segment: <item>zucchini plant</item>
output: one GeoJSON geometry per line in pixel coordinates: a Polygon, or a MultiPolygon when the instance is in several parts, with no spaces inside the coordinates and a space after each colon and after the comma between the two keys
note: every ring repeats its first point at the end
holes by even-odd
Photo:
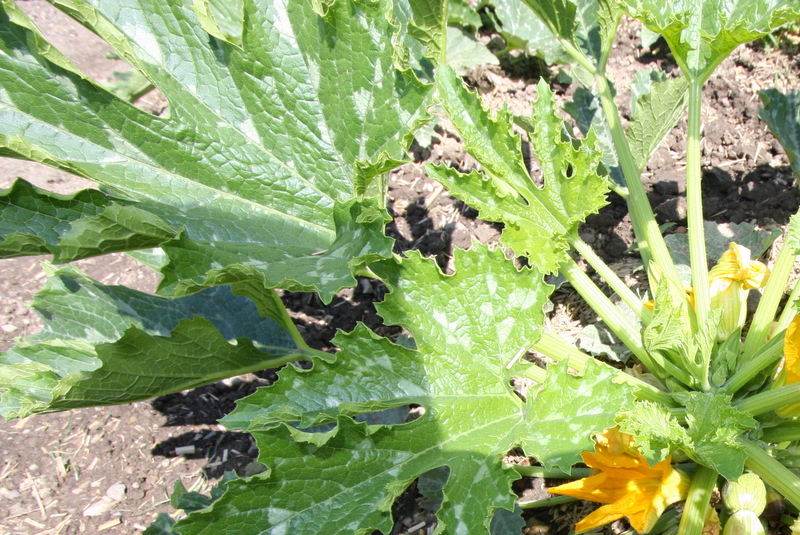
{"type": "MultiPolygon", "coordinates": [[[[254,435],[265,470],[249,477],[227,479],[207,498],[175,490],[174,505],[190,513],[177,520],[163,516],[150,533],[208,534],[357,533],[391,530],[391,504],[414,479],[447,466],[437,533],[474,534],[522,526],[511,484],[525,474],[570,479],[552,491],[605,504],[576,526],[590,531],[625,516],[638,532],[672,529],[683,535],[697,535],[714,522],[709,506],[714,486],[737,481],[746,469],[800,508],[800,477],[796,476],[800,379],[795,287],[783,297],[800,244],[800,222],[794,216],[777,259],[770,269],[741,244],[732,243],[709,271],[701,199],[701,88],[729,52],[800,16],[799,0],[524,0],[524,4],[551,33],[586,84],[569,109],[584,134],[573,134],[546,82],[539,83],[531,117],[488,112],[444,60],[447,0],[193,0],[55,0],[51,2],[101,36],[169,100],[168,115],[156,117],[131,105],[91,81],[51,45],[11,0],[2,0],[0,12],[0,155],[41,162],[94,181],[99,187],[63,197],[19,180],[0,195],[0,256],[52,254],[47,285],[33,302],[45,329],[0,356],[0,412],[6,419],[66,409],[140,400],[283,364],[277,383],[242,400],[221,424],[254,435]],[[386,173],[403,162],[415,131],[430,119],[428,109],[438,102],[481,169],[468,173],[430,164],[426,172],[488,220],[504,224],[500,249],[479,245],[455,251],[453,275],[414,251],[395,256],[385,232],[386,173]],[[361,326],[335,337],[336,355],[315,351],[302,340],[275,290],[316,291],[324,301],[355,282],[355,274],[379,278],[390,291],[377,310],[387,324],[403,326],[414,344],[399,345],[361,326]],[[688,108],[686,171],[690,277],[682,277],[652,213],[640,175],[651,154],[688,108]],[[648,73],[627,128],[623,128],[606,66],[618,24],[625,11],[665,38],[683,74],[675,79],[648,73]],[[544,277],[562,273],[646,370],[634,375],[596,360],[544,329],[544,307],[552,290],[544,277]],[[577,233],[580,224],[604,205],[611,189],[626,199],[652,296],[633,293],[577,233]],[[126,251],[162,274],[157,296],[98,283],[68,265],[75,259],[126,251]],[[414,405],[419,418],[373,425],[357,415],[414,405]],[[520,130],[533,147],[543,180],[536,184],[523,162],[520,130]],[[636,316],[634,321],[580,268],[581,257],[636,316]],[[517,447],[537,462],[533,468],[503,463],[507,453],[517,447]],[[686,499],[679,525],[658,521],[669,505],[686,499]],[[532,347],[553,359],[546,370],[522,358],[532,347]],[[749,291],[764,289],[758,308],[748,323],[745,304],[749,291]],[[520,377],[534,383],[523,400],[511,384],[520,377]],[[586,477],[572,467],[581,461],[594,470],[586,477]],[[519,269],[506,253],[528,259],[519,269]],[[290,363],[311,360],[311,371],[290,363]]],[[[796,96],[766,91],[764,117],[795,162],[799,126],[796,96]]]]}

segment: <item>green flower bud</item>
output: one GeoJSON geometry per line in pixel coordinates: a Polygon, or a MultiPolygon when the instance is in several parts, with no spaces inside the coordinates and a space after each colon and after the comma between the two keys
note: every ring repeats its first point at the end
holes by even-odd
{"type": "Polygon", "coordinates": [[[728,481],[724,486],[722,492],[723,499],[728,509],[734,514],[740,511],[748,511],[754,513],[756,517],[762,513],[766,505],[766,488],[760,477],[753,473],[743,473],[736,481],[728,481]]]}
{"type": "Polygon", "coordinates": [[[727,520],[723,531],[723,535],[766,535],[764,527],[759,519],[758,515],[748,510],[740,510],[735,513],[727,520]]]}

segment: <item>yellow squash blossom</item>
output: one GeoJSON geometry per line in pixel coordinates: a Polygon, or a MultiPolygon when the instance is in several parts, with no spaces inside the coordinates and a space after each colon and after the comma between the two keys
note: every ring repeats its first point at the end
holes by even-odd
{"type": "Polygon", "coordinates": [[[570,496],[580,499],[608,504],[601,507],[576,524],[576,533],[582,533],[610,523],[623,517],[628,517],[633,528],[640,533],[647,533],[670,504],[685,499],[691,480],[689,476],[671,466],[669,458],[651,467],[635,447],[633,437],[621,432],[616,427],[596,435],[595,453],[583,452],[584,463],[593,469],[593,476],[548,489],[552,493],[570,496]]]}
{"type": "Polygon", "coordinates": [[[734,332],[744,325],[747,311],[747,297],[750,290],[760,288],[765,284],[768,273],[766,265],[758,261],[750,260],[750,249],[731,242],[729,249],[725,252],[709,274],[711,309],[722,309],[722,318],[717,333],[717,341],[724,341],[734,332]]]}
{"type": "MultiPolygon", "coordinates": [[[[783,368],[773,386],[776,387],[800,382],[800,360],[797,355],[800,350],[800,314],[793,319],[787,329],[784,338],[784,348],[783,352],[784,358],[783,368]]],[[[785,418],[794,417],[800,415],[800,402],[774,410],[778,415],[785,418]]]]}

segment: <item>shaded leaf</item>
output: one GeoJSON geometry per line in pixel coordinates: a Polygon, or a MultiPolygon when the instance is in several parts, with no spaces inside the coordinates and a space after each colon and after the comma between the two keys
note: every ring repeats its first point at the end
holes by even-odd
{"type": "MultiPolygon", "coordinates": [[[[704,228],[707,257],[710,264],[714,264],[729,248],[731,241],[746,247],[752,252],[752,258],[758,258],[766,252],[780,233],[778,229],[759,229],[750,223],[744,222],[739,224],[733,223],[722,223],[718,224],[710,221],[704,221],[704,228]]],[[[670,250],[671,256],[676,264],[690,266],[688,238],[686,234],[671,234],[664,237],[670,250]]]]}
{"type": "Polygon", "coordinates": [[[637,76],[638,83],[632,87],[632,100],[631,104],[633,112],[626,134],[633,157],[640,170],[644,169],[652,154],[656,150],[663,139],[677,124],[683,115],[686,108],[688,89],[688,84],[685,78],[681,78],[659,81],[656,75],[650,74],[644,78],[637,76]]]}
{"type": "Polygon", "coordinates": [[[610,129],[604,115],[599,98],[590,91],[582,87],[577,87],[572,100],[564,104],[563,109],[574,118],[579,129],[585,137],[591,129],[597,140],[598,147],[602,153],[602,163],[612,180],[621,186],[625,186],[625,182],[613,142],[610,129]]]}
{"type": "Polygon", "coordinates": [[[226,377],[273,367],[304,357],[296,331],[276,294],[249,283],[207,289],[192,296],[171,300],[120,287],[102,285],[82,275],[69,266],[53,272],[44,290],[38,294],[33,306],[45,324],[43,331],[0,356],[0,412],[7,418],[71,408],[136,401],[217,381],[226,377]]]}
{"type": "Polygon", "coordinates": [[[423,259],[414,250],[400,263],[383,262],[372,267],[391,290],[378,310],[388,324],[399,324],[411,330],[419,350],[403,348],[375,335],[360,324],[352,334],[339,333],[334,341],[341,349],[333,362],[316,361],[309,372],[286,366],[274,387],[263,388],[244,400],[224,422],[230,427],[251,431],[259,444],[260,461],[269,467],[270,475],[229,483],[229,490],[216,504],[177,523],[182,535],[212,534],[220,523],[241,525],[241,534],[316,533],[324,521],[327,533],[338,534],[391,529],[391,503],[415,478],[446,465],[450,472],[443,489],[444,502],[437,514],[441,529],[457,534],[487,533],[495,509],[515,507],[509,483],[519,476],[504,469],[500,460],[515,443],[519,426],[523,425],[523,404],[511,390],[509,365],[521,348],[527,348],[540,336],[544,303],[550,290],[536,270],[517,270],[502,253],[478,246],[473,251],[454,250],[455,275],[443,275],[433,260],[423,259]],[[355,422],[351,414],[410,403],[419,404],[425,411],[416,419],[404,424],[373,426],[355,422]],[[314,443],[297,434],[297,423],[335,421],[336,431],[323,443],[314,443]]]}
{"type": "Polygon", "coordinates": [[[71,195],[60,195],[37,188],[20,178],[7,190],[0,192],[0,258],[53,253],[55,262],[69,262],[77,259],[114,252],[158,246],[174,237],[178,233],[159,218],[121,199],[116,199],[97,190],[84,190],[71,195]]]}
{"type": "Polygon", "coordinates": [[[523,0],[547,26],[553,34],[563,39],[582,51],[597,67],[603,70],[609,55],[622,11],[615,0],[523,0]]]}
{"type": "Polygon", "coordinates": [[[498,30],[507,42],[509,47],[523,49],[528,54],[540,57],[548,64],[564,64],[574,61],[563,48],[555,36],[545,23],[521,0],[493,0],[494,12],[501,26],[498,30]]]}
{"type": "Polygon", "coordinates": [[[448,27],[447,32],[447,49],[446,53],[447,63],[458,73],[462,75],[469,69],[479,65],[490,64],[499,65],[499,60],[494,54],[490,52],[486,46],[469,35],[460,29],[452,27],[448,27]]]}
{"type": "Polygon", "coordinates": [[[764,106],[759,113],[759,118],[769,126],[771,132],[781,144],[789,160],[792,169],[796,175],[800,177],[800,162],[797,161],[800,154],[800,92],[794,91],[786,95],[776,89],[772,88],[758,92],[764,106]]]}

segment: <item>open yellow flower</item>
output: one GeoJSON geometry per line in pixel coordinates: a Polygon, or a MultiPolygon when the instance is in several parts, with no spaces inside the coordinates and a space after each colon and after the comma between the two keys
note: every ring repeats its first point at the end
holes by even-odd
{"type": "MultiPolygon", "coordinates": [[[[793,319],[788,327],[784,337],[784,360],[783,367],[778,378],[772,386],[776,387],[800,382],[800,358],[797,357],[800,350],[800,314],[793,319]]],[[[778,415],[785,418],[794,417],[800,415],[800,402],[774,410],[778,415]]]]}
{"type": "Polygon", "coordinates": [[[685,499],[691,480],[688,475],[672,467],[670,457],[651,467],[635,447],[633,437],[621,432],[616,427],[596,435],[595,453],[583,452],[584,463],[593,469],[595,475],[548,489],[549,492],[606,504],[598,509],[576,524],[576,533],[582,533],[610,523],[623,517],[628,517],[633,528],[640,533],[647,533],[670,504],[685,499]]]}
{"type": "Polygon", "coordinates": [[[744,325],[747,311],[747,297],[750,290],[760,288],[765,284],[768,273],[766,265],[758,261],[750,260],[750,249],[732,242],[729,248],[709,273],[710,295],[711,309],[722,309],[722,318],[717,333],[717,341],[723,341],[744,325]]]}

